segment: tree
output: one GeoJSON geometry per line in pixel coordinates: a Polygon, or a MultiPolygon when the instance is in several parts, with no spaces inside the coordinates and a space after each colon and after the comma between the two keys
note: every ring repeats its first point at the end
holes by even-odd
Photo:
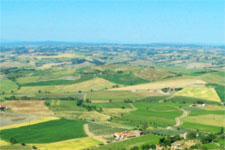
{"type": "Polygon", "coordinates": [[[25,143],[21,143],[22,146],[26,146],[26,144],[25,143]]]}
{"type": "Polygon", "coordinates": [[[34,145],[33,144],[32,149],[36,149],[38,148],[34,145]]]}
{"type": "Polygon", "coordinates": [[[41,90],[39,90],[38,93],[41,93],[41,90]]]}
{"type": "Polygon", "coordinates": [[[187,139],[195,139],[196,138],[196,134],[192,132],[187,134],[187,139]]]}
{"type": "Polygon", "coordinates": [[[100,112],[104,111],[103,110],[100,106],[99,111],[100,112]]]}
{"type": "Polygon", "coordinates": [[[109,99],[109,103],[112,103],[112,101],[113,100],[109,99]]]}
{"type": "Polygon", "coordinates": [[[83,104],[83,100],[78,100],[77,105],[77,106],[81,106],[83,104]]]}
{"type": "Polygon", "coordinates": [[[224,129],[225,128],[221,127],[220,132],[220,134],[223,134],[224,133],[224,129]]]}
{"type": "Polygon", "coordinates": [[[10,142],[12,145],[17,143],[16,139],[12,138],[10,138],[10,142]]]}

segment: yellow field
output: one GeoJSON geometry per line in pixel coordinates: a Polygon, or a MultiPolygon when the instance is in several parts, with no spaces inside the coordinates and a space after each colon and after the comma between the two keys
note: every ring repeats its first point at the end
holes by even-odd
{"type": "Polygon", "coordinates": [[[94,111],[92,112],[83,112],[79,117],[79,119],[93,120],[94,119],[96,121],[106,121],[111,118],[110,117],[110,116],[104,114],[94,111]]]}
{"type": "Polygon", "coordinates": [[[22,77],[17,79],[17,82],[20,83],[25,83],[34,82],[39,79],[39,76],[29,76],[27,77],[22,77]]]}
{"type": "Polygon", "coordinates": [[[222,127],[222,126],[225,127],[225,119],[224,115],[215,115],[209,114],[211,115],[206,115],[194,116],[188,117],[184,119],[185,121],[193,123],[197,123],[202,124],[215,126],[222,127]]]}
{"type": "Polygon", "coordinates": [[[63,64],[68,64],[68,62],[64,62],[60,63],[51,63],[45,64],[39,67],[36,68],[38,69],[48,69],[54,66],[55,66],[63,64]]]}
{"type": "Polygon", "coordinates": [[[56,58],[69,57],[67,58],[77,57],[78,55],[74,53],[60,53],[62,54],[59,53],[58,55],[50,56],[36,56],[36,58],[40,60],[40,59],[45,58],[56,58]]]}
{"type": "Polygon", "coordinates": [[[200,87],[192,87],[190,88],[185,88],[182,90],[176,93],[175,95],[183,96],[194,97],[208,100],[220,102],[220,99],[218,95],[217,94],[217,93],[214,88],[200,87]]]}
{"type": "Polygon", "coordinates": [[[79,83],[75,84],[67,85],[63,85],[45,86],[35,86],[31,87],[29,86],[23,87],[17,92],[22,93],[36,93],[40,90],[44,91],[57,92],[77,92],[81,90],[83,92],[89,92],[92,88],[94,91],[101,90],[102,90],[106,88],[112,88],[113,85],[115,85],[115,83],[109,81],[101,78],[97,78],[93,79],[79,83]]]}
{"type": "Polygon", "coordinates": [[[61,118],[50,116],[46,117],[36,120],[33,120],[31,121],[18,124],[11,125],[0,127],[0,130],[8,129],[12,128],[16,128],[20,127],[25,126],[36,124],[49,121],[56,120],[60,119],[61,118]]]}
{"type": "Polygon", "coordinates": [[[222,106],[218,106],[209,105],[202,107],[203,106],[199,107],[202,109],[211,111],[212,110],[225,110],[225,108],[222,106]]]}
{"type": "Polygon", "coordinates": [[[3,146],[11,144],[3,140],[0,140],[0,146],[3,146]]]}
{"type": "Polygon", "coordinates": [[[192,86],[196,84],[205,84],[205,82],[201,80],[195,79],[188,79],[178,78],[176,79],[171,80],[166,80],[155,82],[142,84],[131,86],[124,87],[112,89],[110,90],[141,90],[156,89],[160,89],[168,87],[174,88],[177,87],[185,87],[192,86]]]}
{"type": "Polygon", "coordinates": [[[103,113],[107,115],[114,116],[121,116],[121,114],[130,113],[128,112],[133,111],[133,109],[128,109],[114,108],[103,108],[103,113]]]}
{"type": "Polygon", "coordinates": [[[28,144],[31,146],[35,145],[39,150],[79,150],[88,148],[98,146],[98,144],[101,144],[101,142],[95,139],[87,137],[83,138],[81,138],[69,140],[52,143],[46,144],[28,144]]]}

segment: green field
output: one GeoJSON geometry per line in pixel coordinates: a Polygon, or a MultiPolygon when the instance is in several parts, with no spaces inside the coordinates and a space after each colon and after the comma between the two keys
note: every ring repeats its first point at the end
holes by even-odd
{"type": "Polygon", "coordinates": [[[186,104],[184,103],[191,104],[201,102],[209,104],[218,104],[218,102],[211,101],[203,99],[192,97],[179,96],[176,96],[172,97],[170,99],[170,97],[165,100],[172,102],[181,103],[186,104]]]}
{"type": "Polygon", "coordinates": [[[50,80],[46,81],[32,82],[24,83],[20,85],[22,86],[41,86],[56,85],[68,85],[78,83],[89,80],[93,78],[93,76],[87,75],[86,76],[82,76],[82,77],[76,80],[50,80]]]}
{"type": "Polygon", "coordinates": [[[175,118],[181,115],[182,113],[183,112],[179,110],[179,105],[171,103],[152,103],[138,102],[140,103],[136,103],[132,104],[138,109],[136,110],[124,115],[123,117],[117,118],[115,120],[120,122],[120,123],[129,125],[134,126],[140,125],[141,124],[146,123],[150,126],[154,126],[165,127],[170,126],[175,124],[175,118]]]}
{"type": "Polygon", "coordinates": [[[10,80],[6,79],[2,79],[4,80],[0,80],[0,92],[8,92],[12,90],[14,90],[18,88],[18,85],[14,82],[10,80]]]}
{"type": "Polygon", "coordinates": [[[96,106],[98,108],[123,108],[121,107],[126,108],[132,108],[129,103],[119,103],[113,102],[115,103],[85,103],[85,105],[94,106],[96,106]]]}
{"type": "Polygon", "coordinates": [[[145,135],[140,137],[134,138],[119,142],[117,142],[105,145],[94,149],[95,150],[120,150],[129,149],[135,146],[138,146],[140,148],[142,145],[147,144],[158,144],[161,137],[159,136],[151,135],[152,134],[148,135],[145,135]]]}
{"type": "Polygon", "coordinates": [[[216,107],[212,110],[207,110],[203,108],[205,107],[200,108],[195,106],[196,107],[190,107],[184,108],[190,112],[189,116],[181,120],[184,122],[182,125],[184,128],[197,130],[208,132],[219,132],[221,127],[225,127],[224,116],[224,111],[222,108],[222,106],[220,110],[216,110],[219,109],[216,107]]]}
{"type": "Polygon", "coordinates": [[[111,74],[101,75],[100,77],[104,78],[105,79],[118,84],[128,85],[132,85],[144,83],[150,82],[149,81],[142,78],[138,77],[133,74],[129,73],[130,74],[120,74],[116,73],[118,74],[111,74]]]}
{"type": "Polygon", "coordinates": [[[1,138],[8,141],[12,138],[16,139],[17,142],[22,143],[49,143],[54,142],[71,139],[75,138],[86,137],[86,134],[84,133],[83,126],[86,122],[75,120],[71,120],[61,119],[59,120],[51,121],[28,126],[3,130],[1,132],[1,138]]]}
{"type": "Polygon", "coordinates": [[[140,94],[128,91],[104,91],[102,92],[93,92],[87,93],[87,98],[91,100],[107,100],[111,99],[113,103],[114,102],[122,102],[127,99],[133,100],[137,100],[143,98],[144,96],[140,94]]]}
{"type": "Polygon", "coordinates": [[[68,112],[75,111],[85,111],[85,109],[81,107],[78,107],[77,105],[77,101],[71,100],[49,100],[44,103],[49,105],[48,106],[52,111],[57,113],[58,112],[62,112],[66,113],[68,110],[68,112]]]}

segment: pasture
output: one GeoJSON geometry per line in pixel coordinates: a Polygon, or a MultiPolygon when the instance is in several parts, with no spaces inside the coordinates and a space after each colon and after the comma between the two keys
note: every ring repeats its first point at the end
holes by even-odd
{"type": "Polygon", "coordinates": [[[185,88],[182,90],[176,93],[175,95],[182,96],[192,97],[208,100],[218,102],[220,102],[220,99],[218,95],[217,94],[217,93],[214,88],[202,87],[188,87],[190,88],[185,88]]]}
{"type": "Polygon", "coordinates": [[[83,126],[86,122],[75,120],[71,120],[62,119],[58,120],[54,120],[46,122],[30,125],[17,128],[13,128],[9,129],[1,130],[1,138],[4,140],[8,141],[12,138],[16,139],[19,143],[47,143],[56,142],[64,140],[67,140],[75,138],[86,137],[86,135],[84,132],[83,126]]]}

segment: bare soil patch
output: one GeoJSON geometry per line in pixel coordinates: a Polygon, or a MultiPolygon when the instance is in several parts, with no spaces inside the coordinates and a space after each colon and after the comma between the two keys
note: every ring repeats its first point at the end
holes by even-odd
{"type": "Polygon", "coordinates": [[[49,115],[50,115],[54,114],[49,110],[47,106],[44,105],[44,101],[36,100],[17,100],[13,101],[6,101],[0,104],[3,106],[6,106],[7,107],[14,112],[20,113],[31,114],[49,115]]]}

